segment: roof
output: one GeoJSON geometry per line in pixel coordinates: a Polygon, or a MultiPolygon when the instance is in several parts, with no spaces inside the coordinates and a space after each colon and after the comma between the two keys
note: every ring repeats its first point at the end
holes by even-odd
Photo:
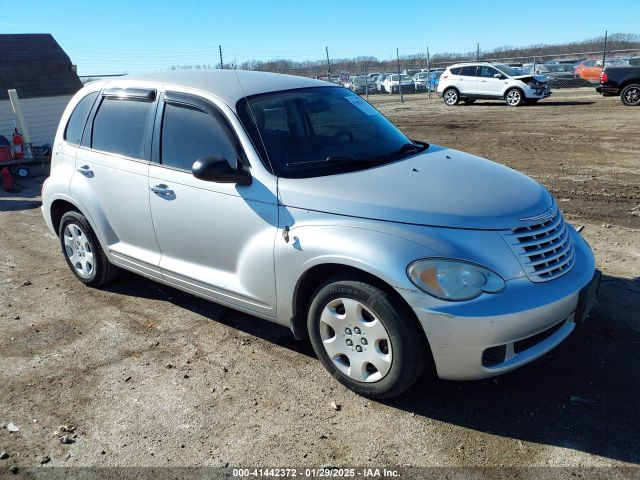
{"type": "Polygon", "coordinates": [[[16,89],[20,99],[65,95],[72,95],[82,88],[82,84],[76,73],[71,70],[72,64],[70,59],[60,46],[50,34],[0,34],[0,51],[2,55],[0,59],[0,101],[9,99],[7,89],[16,89]]]}
{"type": "Polygon", "coordinates": [[[132,75],[101,81],[102,86],[116,87],[125,86],[129,83],[137,83],[142,82],[150,86],[157,85],[164,85],[167,89],[172,85],[191,88],[212,94],[220,98],[234,110],[237,102],[243,97],[269,92],[309,87],[331,86],[335,87],[337,85],[324,81],[296,76],[255,71],[219,69],[215,70],[179,70],[140,75],[132,75]]]}
{"type": "Polygon", "coordinates": [[[493,65],[493,63],[492,62],[484,61],[471,61],[467,62],[461,62],[450,65],[449,64],[449,68],[452,67],[464,66],[479,65],[493,65]]]}

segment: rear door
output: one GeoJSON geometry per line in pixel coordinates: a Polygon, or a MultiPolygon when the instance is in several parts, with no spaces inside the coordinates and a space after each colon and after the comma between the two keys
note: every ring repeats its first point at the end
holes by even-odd
{"type": "Polygon", "coordinates": [[[465,66],[461,67],[458,75],[456,75],[454,83],[458,88],[461,94],[476,94],[478,91],[478,83],[476,75],[477,68],[474,64],[473,66],[465,66]]]}
{"type": "Polygon", "coordinates": [[[76,169],[71,184],[71,192],[82,204],[82,208],[91,218],[105,247],[118,262],[130,269],[152,277],[160,277],[159,264],[160,254],[150,216],[148,178],[151,133],[156,109],[156,90],[136,89],[105,89],[97,100],[77,152],[76,169]]]}

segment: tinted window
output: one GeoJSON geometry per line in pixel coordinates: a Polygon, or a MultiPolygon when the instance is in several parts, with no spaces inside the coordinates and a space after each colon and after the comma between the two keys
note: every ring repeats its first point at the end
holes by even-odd
{"type": "Polygon", "coordinates": [[[176,168],[191,171],[193,163],[200,158],[207,156],[214,155],[234,161],[237,157],[237,152],[234,140],[221,114],[217,119],[200,110],[180,105],[166,104],[163,118],[161,140],[161,164],[176,168]]]}
{"type": "Polygon", "coordinates": [[[92,107],[99,93],[100,92],[94,92],[83,98],[76,106],[67,124],[64,137],[67,142],[76,145],[80,144],[87,118],[92,107]]]}
{"type": "Polygon", "coordinates": [[[451,74],[455,75],[459,75],[460,73],[461,68],[460,67],[456,67],[454,68],[450,68],[450,70],[451,74]]]}
{"type": "Polygon", "coordinates": [[[103,151],[119,154],[133,158],[144,159],[145,136],[147,125],[154,103],[150,102],[104,98],[94,119],[92,137],[92,148],[103,151]]]}
{"type": "Polygon", "coordinates": [[[476,66],[464,66],[466,67],[461,67],[459,75],[466,76],[476,76],[476,72],[477,68],[476,66]]]}

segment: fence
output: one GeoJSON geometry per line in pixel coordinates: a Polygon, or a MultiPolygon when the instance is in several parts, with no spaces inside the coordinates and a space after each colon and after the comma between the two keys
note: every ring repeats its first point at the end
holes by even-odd
{"type": "Polygon", "coordinates": [[[547,77],[551,89],[560,89],[592,87],[599,83],[603,63],[607,66],[632,64],[640,66],[640,48],[629,49],[590,51],[555,54],[504,57],[496,58],[485,55],[470,55],[453,60],[432,62],[427,57],[422,61],[396,59],[396,62],[383,64],[361,62],[348,69],[337,63],[333,65],[328,78],[326,67],[304,68],[275,68],[276,72],[319,78],[343,85],[362,95],[385,94],[424,93],[431,94],[436,90],[440,74],[449,66],[458,63],[481,61],[509,67],[509,73],[516,75],[539,75],[547,77]],[[396,76],[390,91],[389,86],[391,82],[384,83],[384,78],[375,78],[376,74],[396,75],[399,73],[411,78],[402,77],[403,86],[401,91],[395,86],[396,76]],[[370,82],[366,81],[361,77],[370,77],[370,82]]]}

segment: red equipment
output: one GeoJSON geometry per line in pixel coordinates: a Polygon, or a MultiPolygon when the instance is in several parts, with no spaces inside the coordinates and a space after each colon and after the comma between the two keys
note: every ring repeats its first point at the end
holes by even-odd
{"type": "Polygon", "coordinates": [[[10,192],[14,191],[15,185],[13,178],[8,167],[4,167],[1,171],[2,179],[2,185],[4,189],[8,192],[10,192]]]}
{"type": "Polygon", "coordinates": [[[24,150],[23,148],[24,140],[21,134],[19,133],[16,127],[13,135],[14,155],[14,159],[24,159],[24,150]]]}

